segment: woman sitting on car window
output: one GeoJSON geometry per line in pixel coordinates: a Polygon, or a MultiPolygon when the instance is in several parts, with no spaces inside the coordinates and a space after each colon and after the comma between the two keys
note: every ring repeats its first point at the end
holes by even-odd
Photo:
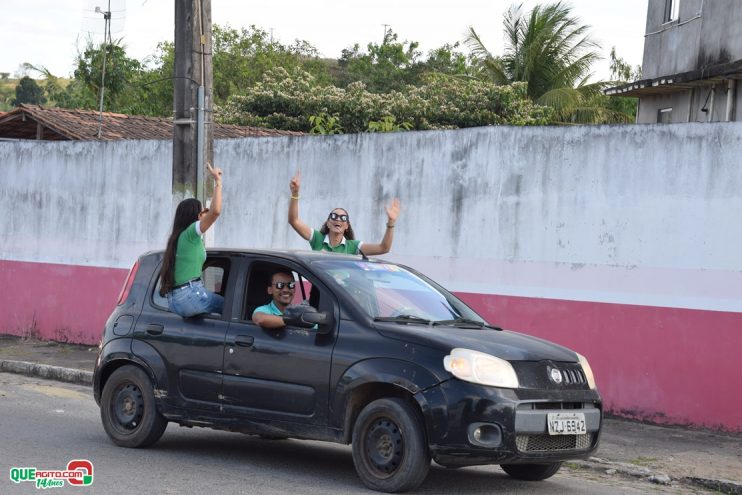
{"type": "Polygon", "coordinates": [[[300,220],[298,214],[298,206],[301,176],[298,170],[296,174],[291,180],[290,185],[291,195],[289,204],[288,221],[297,233],[309,242],[312,250],[318,251],[322,250],[339,253],[357,254],[361,251],[367,255],[381,255],[389,252],[391,248],[393,239],[393,230],[400,211],[400,202],[396,197],[386,209],[387,219],[385,234],[379,244],[367,244],[355,239],[354,233],[350,223],[347,210],[340,208],[335,208],[330,212],[326,221],[319,230],[313,229],[300,220]]]}
{"type": "Polygon", "coordinates": [[[167,298],[169,310],[185,317],[214,312],[221,313],[223,306],[223,297],[206,289],[201,278],[203,266],[206,259],[205,247],[201,236],[213,225],[221,212],[222,172],[219,168],[214,168],[207,162],[207,169],[214,179],[214,193],[210,209],[203,209],[199,200],[192,198],[181,201],[176,210],[172,232],[168,240],[160,273],[161,282],[160,295],[167,298]]]}

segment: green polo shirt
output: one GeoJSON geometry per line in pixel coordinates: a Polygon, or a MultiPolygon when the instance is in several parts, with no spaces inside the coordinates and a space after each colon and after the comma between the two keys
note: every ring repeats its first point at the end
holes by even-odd
{"type": "Polygon", "coordinates": [[[180,235],[177,242],[174,272],[174,286],[180,285],[193,279],[201,277],[202,273],[203,265],[206,259],[206,253],[203,241],[196,229],[196,221],[183,231],[180,235]]]}
{"type": "Polygon", "coordinates": [[[329,240],[329,236],[323,236],[320,231],[313,229],[312,237],[309,242],[312,250],[319,251],[326,251],[338,253],[353,254],[358,254],[361,243],[359,240],[346,240],[343,236],[341,243],[334,247],[330,246],[329,240]]]}
{"type": "Polygon", "coordinates": [[[254,310],[253,317],[255,313],[263,313],[271,315],[282,316],[283,314],[277,307],[274,301],[271,301],[270,303],[259,307],[254,310]]]}

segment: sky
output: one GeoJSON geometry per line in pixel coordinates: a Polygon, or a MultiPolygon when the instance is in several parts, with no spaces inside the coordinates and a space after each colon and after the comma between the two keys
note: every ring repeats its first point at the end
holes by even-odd
{"type": "MultiPolygon", "coordinates": [[[[237,28],[255,25],[270,32],[282,43],[289,44],[298,39],[309,41],[325,57],[339,58],[342,50],[358,42],[364,48],[369,42],[380,43],[387,26],[398,34],[399,40],[418,41],[423,52],[451,43],[462,41],[469,26],[474,27],[492,53],[503,53],[502,15],[513,2],[509,0],[377,0],[370,2],[350,0],[212,0],[212,22],[237,28]]],[[[103,39],[104,16],[94,12],[96,5],[105,11],[109,0],[12,0],[4,5],[0,26],[0,71],[18,74],[24,62],[45,67],[57,76],[68,77],[72,74],[75,56],[90,37],[97,43],[103,39]]],[[[618,55],[634,66],[641,64],[648,0],[623,0],[619,2],[588,0],[570,0],[574,14],[591,27],[591,36],[603,46],[601,52],[605,59],[594,67],[595,78],[607,79],[609,74],[607,58],[612,46],[616,47],[618,55]]],[[[124,41],[128,56],[141,60],[155,53],[157,42],[174,39],[174,0],[110,0],[113,14],[112,37],[124,41]]],[[[547,1],[522,0],[524,10],[547,1]]]]}

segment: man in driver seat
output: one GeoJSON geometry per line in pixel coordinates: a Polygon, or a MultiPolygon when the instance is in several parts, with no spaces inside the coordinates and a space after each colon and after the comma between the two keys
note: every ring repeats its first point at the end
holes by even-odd
{"type": "Polygon", "coordinates": [[[271,302],[255,309],[252,315],[252,320],[263,328],[270,329],[276,329],[283,328],[285,325],[283,318],[284,311],[291,303],[293,299],[295,290],[295,281],[292,273],[288,271],[282,270],[274,273],[271,277],[270,285],[267,288],[267,293],[272,296],[271,302]]]}

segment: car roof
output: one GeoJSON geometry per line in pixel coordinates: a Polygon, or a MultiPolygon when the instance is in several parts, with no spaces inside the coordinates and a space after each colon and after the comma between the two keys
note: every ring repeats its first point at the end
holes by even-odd
{"type": "MultiPolygon", "coordinates": [[[[254,255],[272,257],[277,257],[288,260],[309,263],[320,260],[337,260],[358,261],[364,259],[359,255],[354,255],[321,251],[295,250],[261,249],[240,248],[218,247],[206,248],[207,254],[216,255],[227,255],[231,254],[244,255],[254,255]]],[[[155,250],[144,253],[142,256],[162,256],[165,250],[155,250]]],[[[389,263],[388,261],[372,258],[367,261],[389,263]]]]}

